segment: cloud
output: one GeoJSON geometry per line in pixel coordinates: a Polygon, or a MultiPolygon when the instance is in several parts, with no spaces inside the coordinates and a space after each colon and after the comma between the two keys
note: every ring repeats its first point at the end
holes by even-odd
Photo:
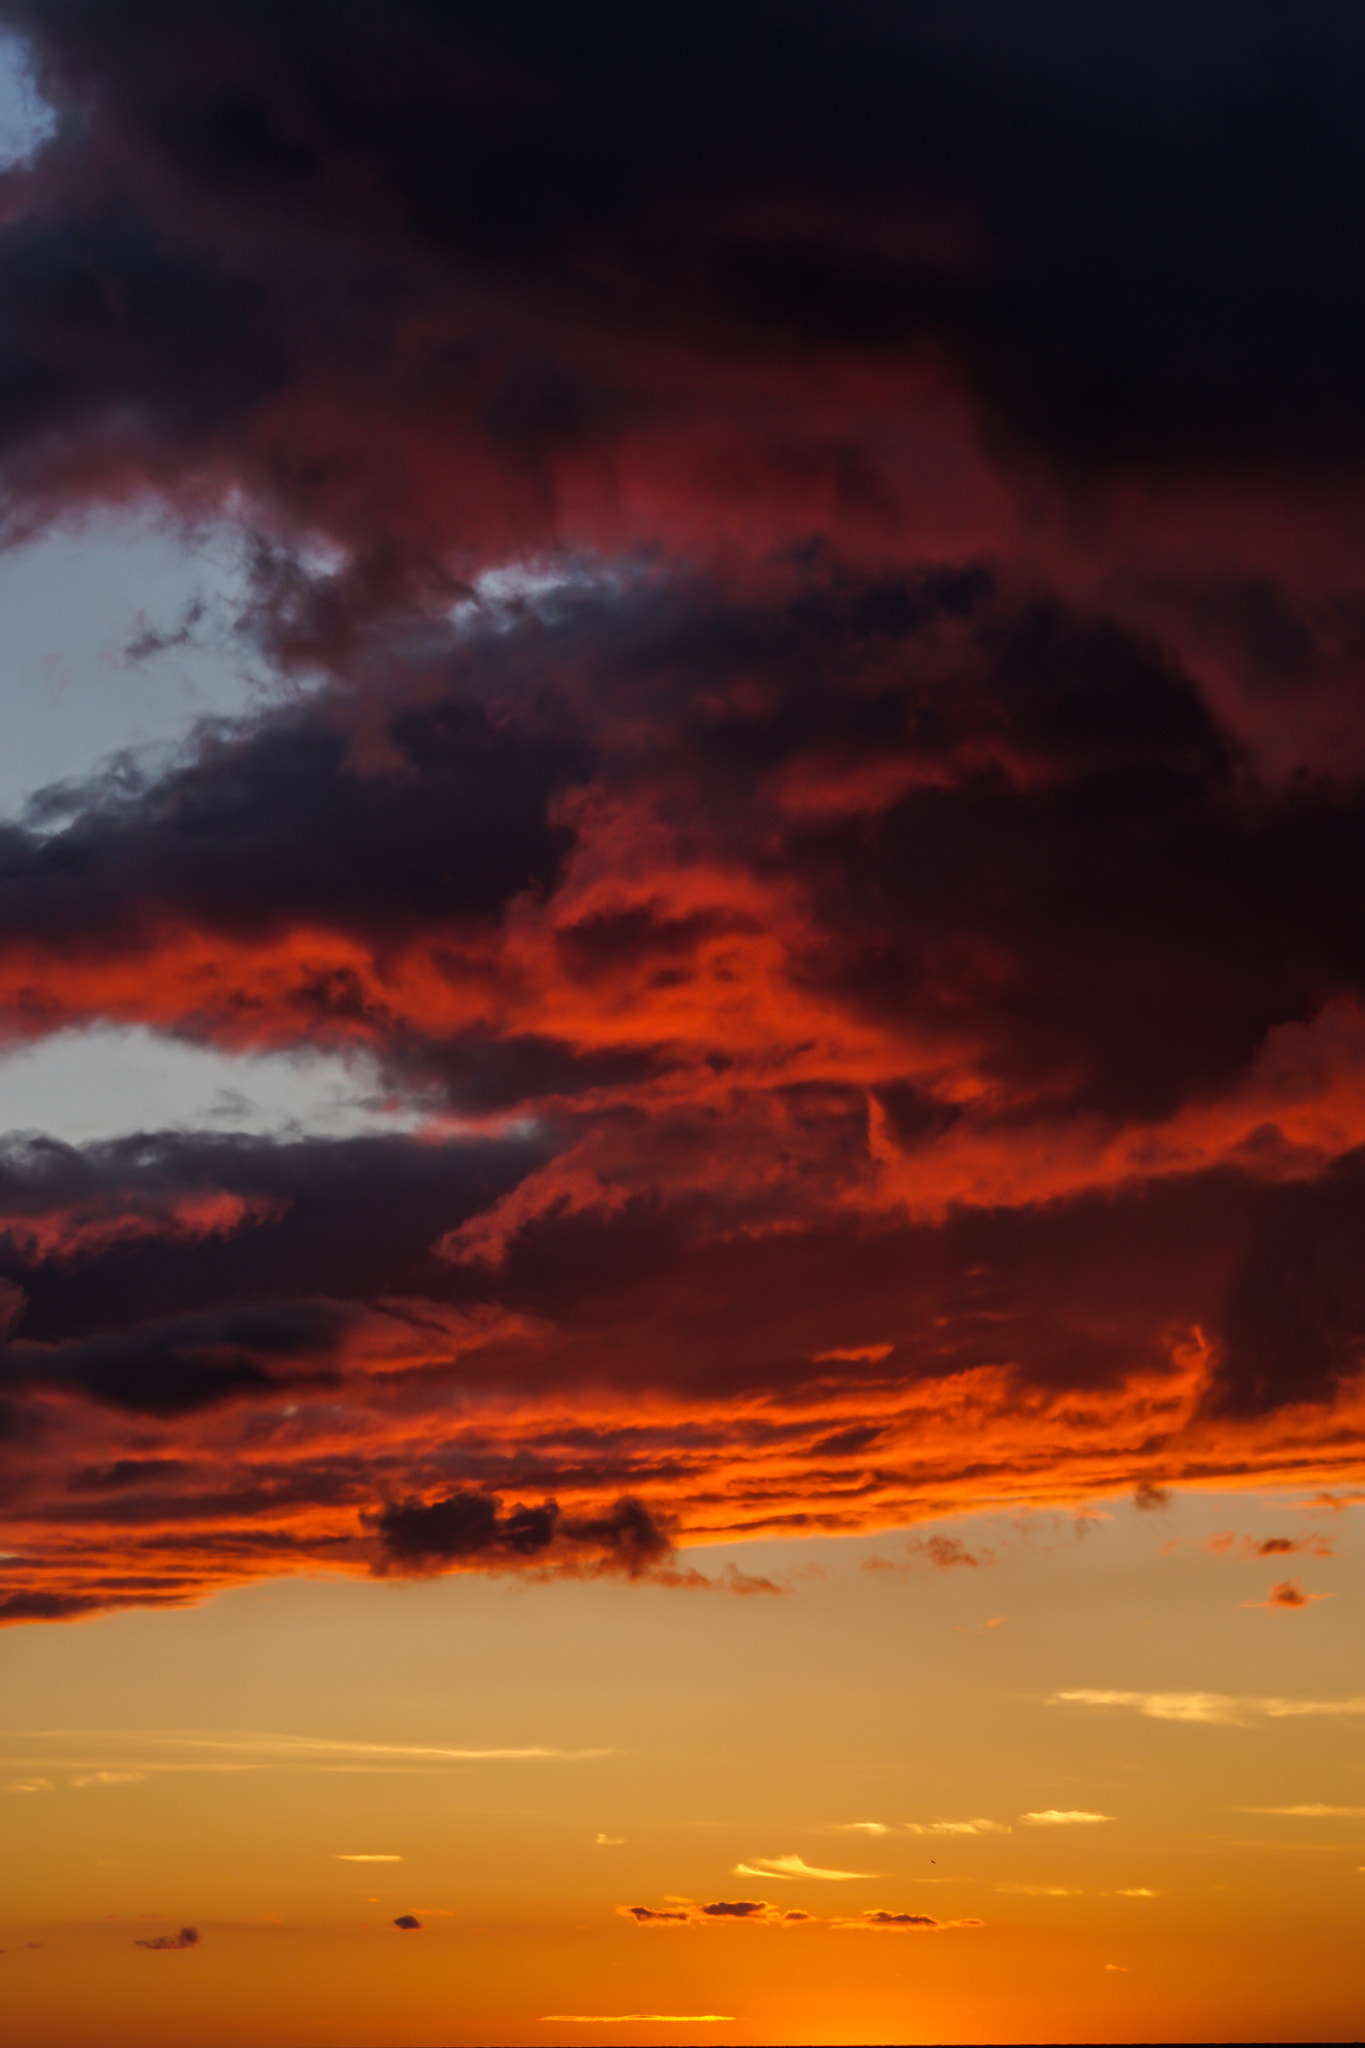
{"type": "Polygon", "coordinates": [[[1084,1895],[1079,1889],[1069,1887],[1021,1882],[1002,1882],[995,1886],[996,1891],[1026,1896],[1049,1897],[1075,1897],[1084,1895]]]}
{"type": "Polygon", "coordinates": [[[1244,1607],[1259,1608],[1271,1611],[1282,1610],[1293,1611],[1336,1596],[1329,1594],[1306,1592],[1296,1577],[1275,1584],[1265,1599],[1261,1601],[1246,1601],[1239,1604],[1244,1607]]]}
{"type": "Polygon", "coordinates": [[[615,1837],[599,1832],[594,1839],[595,1846],[625,1846],[626,1838],[615,1837]]]}
{"type": "Polygon", "coordinates": [[[1220,1725],[1246,1725],[1257,1719],[1353,1716],[1365,1714],[1365,1696],[1351,1696],[1324,1700],[1286,1698],[1271,1696],[1234,1696],[1202,1692],[1168,1693],[1078,1689],[1052,1695],[1052,1703],[1126,1707],[1150,1718],[1220,1725]]]}
{"type": "Polygon", "coordinates": [[[631,2013],[610,2015],[555,2014],[543,2016],[544,2023],[568,2023],[592,2025],[613,2024],[688,2024],[733,2023],[734,2016],[707,2013],[701,2014],[631,2013]]]}
{"type": "MultiPolygon", "coordinates": [[[[390,1744],[305,1735],[228,1731],[123,1728],[114,1730],[49,1730],[34,1734],[11,1730],[9,1742],[32,1753],[7,1759],[10,1763],[40,1763],[49,1767],[122,1772],[134,1763],[139,1775],[192,1772],[297,1771],[330,1774],[411,1774],[459,1768],[472,1763],[584,1761],[615,1753],[608,1749],[567,1750],[544,1746],[465,1748],[412,1744],[390,1744]]],[[[391,1854],[339,1854],[338,1860],[363,1861],[403,1860],[391,1854]]]]}
{"type": "Polygon", "coordinates": [[[828,1924],[837,1929],[846,1931],[853,1930],[934,1934],[961,1929],[982,1928],[986,1922],[971,1916],[944,1922],[924,1914],[883,1909],[870,1909],[859,1915],[834,1918],[828,1924]]]}
{"type": "Polygon", "coordinates": [[[921,1553],[938,1569],[965,1567],[975,1568],[992,1561],[989,1552],[979,1556],[972,1553],[960,1539],[934,1534],[925,1540],[912,1539],[908,1547],[909,1551],[921,1553]]]}
{"type": "Polygon", "coordinates": [[[1316,1803],[1298,1805],[1237,1808],[1237,1811],[1256,1814],[1312,1818],[1338,1817],[1358,1819],[1365,1819],[1365,1807],[1338,1806],[1316,1803]]]}
{"type": "Polygon", "coordinates": [[[147,1774],[140,1770],[117,1770],[106,1769],[80,1775],[70,1781],[73,1787],[80,1788],[144,1782],[147,1774]]]}
{"type": "Polygon", "coordinates": [[[735,1866],[735,1874],[757,1876],[777,1876],[784,1879],[806,1878],[827,1881],[852,1881],[873,1877],[876,1873],[861,1873],[813,1867],[808,1865],[800,1855],[792,1854],[774,1858],[754,1858],[751,1863],[740,1863],[735,1866]]]}
{"type": "Polygon", "coordinates": [[[188,1925],[180,1929],[177,1934],[137,1939],[134,1945],[147,1950],[160,1951],[185,1950],[198,1946],[201,1938],[197,1929],[188,1925]]]}
{"type": "Polygon", "coordinates": [[[392,1853],[352,1852],[336,1852],[335,1860],[362,1863],[387,1863],[405,1860],[401,1855],[392,1853]]]}
{"type": "MultiPolygon", "coordinates": [[[[622,31],[619,7],[583,0],[567,38],[552,8],[385,7],[12,0],[51,111],[51,139],[4,173],[13,211],[0,252],[0,537],[15,541],[129,504],[234,529],[249,562],[233,644],[268,685],[244,715],[41,791],[0,827],[0,1034],[15,1048],[59,1032],[131,1025],[215,1050],[348,1060],[409,1128],[362,1140],[153,1131],[77,1148],[25,1133],[0,1146],[0,1465],[7,1504],[0,1623],[62,1622],[125,1606],[179,1606],[281,1571],[613,1573],[684,1592],[688,1543],[907,1529],[997,1502],[1127,1495],[1144,1511],[1183,1486],[1349,1485],[1361,1459],[1365,1325],[1365,997],[1355,887],[1365,849],[1365,600],[1351,520],[1364,467],[1365,228],[1351,197],[1363,28],[1350,7],[1271,11],[1250,39],[1227,9],[1193,39],[1172,10],[804,7],[773,46],[771,11],[741,0],[718,21],[667,1],[622,31]]],[[[961,1537],[930,1534],[890,1567],[983,1568],[961,1537]]],[[[732,1566],[714,1583],[745,1597],[783,1588],[732,1566]]],[[[194,627],[191,614],[126,651],[147,659],[194,627]]]]}
{"type": "Polygon", "coordinates": [[[1298,1537],[1274,1536],[1263,1538],[1239,1536],[1234,1531],[1220,1531],[1206,1539],[1205,1547],[1216,1556],[1236,1555],[1246,1559],[1304,1553],[1319,1558],[1336,1556],[1333,1545],[1315,1530],[1298,1537]]]}
{"type": "Polygon", "coordinates": [[[1133,1507],[1144,1512],[1158,1512],[1167,1508],[1171,1500],[1170,1489],[1143,1478],[1136,1486],[1133,1497],[1133,1507]]]}
{"type": "Polygon", "coordinates": [[[546,1500],[537,1508],[518,1506],[504,1515],[498,1498],[478,1492],[463,1492],[426,1504],[414,1501],[386,1507],[374,1518],[386,1567],[411,1571],[433,1570],[479,1558],[500,1557],[506,1560],[583,1563],[596,1570],[618,1570],[633,1578],[668,1557],[671,1544],[647,1508],[634,1499],[622,1498],[603,1516],[563,1518],[556,1500],[546,1500]]]}
{"type": "Polygon", "coordinates": [[[1025,1813],[1019,1817],[1027,1824],[1052,1826],[1096,1824],[1113,1820],[1113,1816],[1081,1810],[1046,1809],[1041,1811],[1025,1813]]]}
{"type": "Polygon", "coordinates": [[[422,1922],[414,1914],[403,1914],[395,1918],[393,1922],[394,1927],[402,1931],[422,1931],[422,1922]]]}
{"type": "Polygon", "coordinates": [[[909,1831],[917,1835],[942,1835],[965,1836],[989,1834],[1007,1834],[1012,1832],[1011,1825],[997,1822],[987,1818],[977,1817],[969,1820],[957,1821],[940,1820],[926,1824],[908,1822],[904,1824],[909,1831]]]}

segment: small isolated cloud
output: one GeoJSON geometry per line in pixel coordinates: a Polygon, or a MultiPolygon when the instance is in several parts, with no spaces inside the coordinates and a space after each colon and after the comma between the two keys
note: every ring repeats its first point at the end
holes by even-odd
{"type": "Polygon", "coordinates": [[[1246,1601],[1238,1604],[1242,1607],[1271,1611],[1295,1611],[1336,1596],[1330,1594],[1306,1592],[1297,1578],[1291,1578],[1274,1585],[1266,1598],[1261,1601],[1246,1601]]]}
{"type": "Polygon", "coordinates": [[[641,1926],[675,1926],[689,1924],[694,1916],[689,1906],[654,1909],[642,1905],[618,1906],[617,1912],[641,1926]]]}
{"type": "Polygon", "coordinates": [[[861,1914],[833,1918],[829,1924],[834,1928],[846,1931],[875,1931],[901,1933],[938,1933],[960,1929],[980,1928],[986,1924],[978,1918],[967,1917],[944,1922],[926,1914],[916,1912],[884,1909],[870,1909],[861,1914]]]}
{"type": "MultiPolygon", "coordinates": [[[[1334,1557],[1336,1553],[1333,1544],[1318,1532],[1311,1531],[1299,1537],[1277,1535],[1259,1538],[1230,1531],[1219,1531],[1207,1538],[1204,1547],[1215,1556],[1251,1559],[1302,1554],[1322,1559],[1334,1557]]],[[[1179,1543],[1167,1546],[1168,1551],[1181,1548],[1179,1543]]]]}
{"type": "Polygon", "coordinates": [[[144,1782],[147,1774],[139,1770],[114,1770],[104,1769],[73,1778],[70,1782],[73,1787],[78,1788],[144,1782]]]}
{"type": "Polygon", "coordinates": [[[55,1789],[54,1783],[46,1778],[35,1777],[12,1782],[6,1787],[7,1791],[20,1794],[49,1792],[55,1789]]]}
{"type": "Polygon", "coordinates": [[[1104,1965],[1105,1972],[1128,1973],[1128,1966],[1123,1966],[1110,1963],[1104,1965]]]}
{"type": "Polygon", "coordinates": [[[192,1926],[181,1927],[177,1934],[137,1939],[133,1945],[152,1951],[175,1951],[186,1950],[196,1947],[200,1940],[198,1930],[192,1926]]]}
{"type": "Polygon", "coordinates": [[[1142,1887],[1119,1888],[1113,1895],[1130,1898],[1154,1898],[1160,1896],[1158,1892],[1150,1888],[1142,1887]]]}
{"type": "Polygon", "coordinates": [[[991,1553],[973,1554],[959,1538],[935,1535],[923,1540],[913,1539],[908,1546],[909,1550],[924,1555],[933,1566],[939,1569],[963,1567],[975,1568],[993,1561],[991,1553]]]}
{"type": "Polygon", "coordinates": [[[661,2013],[630,2013],[613,2015],[556,2014],[542,2016],[542,2023],[563,2023],[593,2025],[612,2024],[688,2024],[733,2023],[735,2016],[709,2013],[688,2015],[661,2013]]]}
{"type": "Polygon", "coordinates": [[[986,1633],[1005,1625],[1008,1617],[1002,1616],[995,1616],[974,1624],[954,1624],[955,1632],[986,1633]]]}
{"type": "Polygon", "coordinates": [[[1048,1809],[1025,1813],[1019,1817],[1027,1824],[1052,1826],[1075,1825],[1088,1825],[1111,1821],[1116,1817],[1105,1814],[1080,1810],[1048,1809]]]}
{"type": "Polygon", "coordinates": [[[876,1835],[886,1834],[890,1831],[886,1824],[875,1821],[860,1821],[850,1823],[832,1824],[836,1831],[846,1831],[863,1832],[876,1835]]]}
{"type": "Polygon", "coordinates": [[[600,1831],[594,1838],[595,1846],[624,1846],[627,1838],[612,1837],[600,1831]]]}
{"type": "Polygon", "coordinates": [[[825,1881],[859,1881],[874,1878],[877,1874],[820,1868],[808,1865],[801,1856],[792,1854],[774,1858],[755,1858],[749,1863],[740,1863],[735,1866],[735,1874],[753,1876],[776,1876],[785,1880],[810,1879],[825,1881]]]}
{"type": "Polygon", "coordinates": [[[1082,1892],[1077,1888],[1021,1882],[1001,1882],[994,1887],[999,1892],[1025,1896],[1046,1897],[1068,1897],[1083,1896],[1082,1892]]]}
{"type": "Polygon", "coordinates": [[[1171,1495],[1169,1489],[1151,1481],[1144,1479],[1136,1486],[1132,1501],[1134,1508],[1143,1512],[1158,1512],[1170,1507],[1171,1495]]]}
{"type": "Polygon", "coordinates": [[[654,1583],[674,1590],[727,1592],[742,1596],[768,1594],[780,1595],[790,1592],[791,1588],[765,1576],[749,1574],[730,1562],[719,1576],[712,1577],[692,1567],[664,1565],[650,1574],[654,1583]]]}
{"type": "Polygon", "coordinates": [[[904,1558],[890,1559],[875,1554],[862,1560],[862,1569],[875,1572],[907,1572],[919,1561],[927,1562],[933,1569],[976,1568],[994,1563],[993,1553],[984,1550],[974,1555],[959,1538],[933,1535],[926,1538],[914,1537],[907,1542],[904,1558]]]}
{"type": "Polygon", "coordinates": [[[422,1923],[414,1914],[408,1913],[396,1917],[393,1922],[394,1927],[402,1931],[422,1931],[422,1923]]]}
{"type": "Polygon", "coordinates": [[[908,1831],[920,1836],[978,1836],[986,1834],[1008,1834],[1013,1831],[1010,1825],[982,1817],[975,1817],[969,1820],[955,1821],[939,1820],[926,1824],[908,1822],[904,1824],[908,1831]]]}
{"type": "Polygon", "coordinates": [[[354,1863],[394,1863],[405,1859],[399,1854],[392,1853],[346,1852],[337,1852],[334,1860],[341,1860],[354,1863]]]}
{"type": "Polygon", "coordinates": [[[712,1919],[731,1919],[740,1920],[761,1919],[772,1910],[768,1902],[760,1900],[746,1900],[730,1901],[720,1900],[701,1906],[702,1915],[712,1919]]]}

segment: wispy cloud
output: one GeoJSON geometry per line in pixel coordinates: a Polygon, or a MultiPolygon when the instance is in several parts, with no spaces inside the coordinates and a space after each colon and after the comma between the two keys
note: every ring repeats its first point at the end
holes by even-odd
{"type": "Polygon", "coordinates": [[[1019,1817],[1025,1824],[1052,1826],[1085,1825],[1112,1821],[1115,1816],[1083,1810],[1069,1810],[1047,1809],[1025,1813],[1019,1817]]]}
{"type": "Polygon", "coordinates": [[[699,2014],[630,2013],[611,2015],[555,2014],[542,2016],[542,2023],[563,2023],[593,2025],[612,2024],[689,2024],[734,2023],[735,2016],[710,2013],[699,2014]]]}
{"type": "Polygon", "coordinates": [[[392,1863],[405,1860],[400,1854],[384,1852],[337,1852],[334,1860],[341,1860],[354,1863],[392,1863]]]}
{"type": "Polygon", "coordinates": [[[997,1892],[1028,1896],[1049,1897],[1074,1897],[1084,1895],[1078,1888],[1021,1882],[1001,1882],[994,1887],[997,1892]]]}
{"type": "Polygon", "coordinates": [[[283,1769],[353,1773],[428,1770],[471,1763],[510,1761],[584,1761],[617,1753],[609,1749],[567,1749],[545,1746],[460,1748],[434,1745],[400,1744],[248,1731],[108,1730],[62,1729],[9,1734],[9,1743],[29,1744],[46,1753],[5,1757],[0,1764],[81,1769],[95,1774],[121,1772],[131,1751],[139,1773],[182,1771],[233,1771],[283,1769]]]}
{"type": "Polygon", "coordinates": [[[735,1866],[735,1874],[762,1877],[776,1876],[785,1880],[810,1879],[825,1881],[854,1881],[871,1879],[878,1874],[829,1869],[809,1866],[801,1856],[792,1854],[774,1858],[755,1858],[749,1863],[740,1863],[735,1866]]]}
{"type": "Polygon", "coordinates": [[[1365,1819],[1365,1806],[1343,1806],[1318,1803],[1277,1806],[1235,1807],[1233,1811],[1250,1814],[1305,1818],[1342,1818],[1365,1819]]]}
{"type": "Polygon", "coordinates": [[[977,1836],[985,1834],[1008,1834],[1013,1831],[1010,1825],[982,1817],[975,1817],[969,1820],[955,1821],[940,1820],[926,1824],[908,1822],[904,1824],[908,1831],[919,1836],[977,1836]]]}
{"type": "Polygon", "coordinates": [[[1333,1699],[1297,1699],[1274,1696],[1240,1696],[1206,1692],[1156,1692],[1084,1688],[1061,1691],[1050,1696],[1049,1703],[1126,1708],[1153,1719],[1231,1726],[1247,1725],[1259,1718],[1329,1717],[1365,1715],[1365,1694],[1333,1699]]]}

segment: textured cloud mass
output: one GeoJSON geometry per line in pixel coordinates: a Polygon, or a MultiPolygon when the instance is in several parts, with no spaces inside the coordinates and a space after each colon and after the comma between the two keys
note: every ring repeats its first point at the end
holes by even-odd
{"type": "MultiPolygon", "coordinates": [[[[0,176],[0,517],[14,538],[112,504],[245,526],[255,563],[241,639],[293,689],[150,768],[123,759],[0,823],[0,1028],[11,1046],[91,1024],[133,1024],[220,1050],[349,1057],[412,1113],[412,1134],[336,1140],[155,1131],[77,1150],[28,1132],[0,1149],[0,1444],[5,1522],[0,1619],[58,1619],[294,1570],[620,1572],[690,1582],[670,1553],[696,1536],[862,1530],[993,1500],[1124,1492],[1157,1507],[1170,1483],[1359,1476],[1365,1220],[1365,598],[1355,541],[1365,464],[1365,169],[1355,93],[1365,33],[1357,8],[916,5],[491,7],[464,0],[2,1],[57,118],[47,146],[0,176]]],[[[984,1562],[937,1538],[936,1565],[984,1562]]]]}

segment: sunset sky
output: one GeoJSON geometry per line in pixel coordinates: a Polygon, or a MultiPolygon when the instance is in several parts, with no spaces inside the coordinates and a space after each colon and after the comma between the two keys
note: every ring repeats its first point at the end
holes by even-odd
{"type": "Polygon", "coordinates": [[[1357,2040],[1365,2029],[1365,1667],[1359,1628],[1365,1417],[1365,14],[1353,0],[840,0],[0,0],[0,1623],[0,2004],[6,2048],[426,2048],[443,2044],[1357,2040]]]}

